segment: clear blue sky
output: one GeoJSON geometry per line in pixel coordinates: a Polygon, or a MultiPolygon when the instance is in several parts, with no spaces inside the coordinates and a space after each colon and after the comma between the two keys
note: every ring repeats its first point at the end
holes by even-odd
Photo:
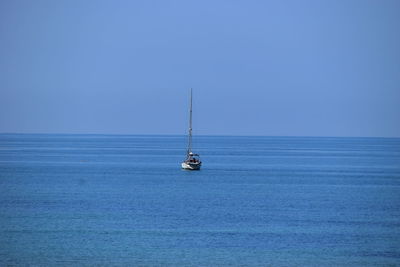
{"type": "Polygon", "coordinates": [[[0,5],[0,132],[37,133],[182,134],[186,134],[189,87],[194,87],[194,134],[321,136],[371,136],[400,137],[400,0],[369,0],[296,1],[284,0],[169,1],[131,0],[124,1],[72,0],[1,0],[0,5]]]}

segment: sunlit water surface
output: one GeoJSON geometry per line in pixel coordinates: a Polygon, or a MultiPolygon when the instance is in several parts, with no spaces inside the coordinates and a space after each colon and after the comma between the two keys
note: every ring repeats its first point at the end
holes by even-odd
{"type": "Polygon", "coordinates": [[[179,164],[185,156],[185,136],[46,135],[24,135],[2,134],[0,138],[0,265],[66,265],[127,265],[152,266],[156,265],[185,266],[238,265],[245,266],[286,265],[308,266],[335,265],[400,265],[400,139],[360,138],[230,137],[200,136],[195,138],[195,151],[201,154],[203,162],[202,171],[182,171],[179,164]]]}

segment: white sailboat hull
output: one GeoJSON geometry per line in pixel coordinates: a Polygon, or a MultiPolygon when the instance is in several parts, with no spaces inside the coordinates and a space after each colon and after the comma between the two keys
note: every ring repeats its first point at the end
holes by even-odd
{"type": "Polygon", "coordinates": [[[182,169],[191,170],[199,170],[201,166],[201,163],[194,163],[182,162],[182,169]]]}

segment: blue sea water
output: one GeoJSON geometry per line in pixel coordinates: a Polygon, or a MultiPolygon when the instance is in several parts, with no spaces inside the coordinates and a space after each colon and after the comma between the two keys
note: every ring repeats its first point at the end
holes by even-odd
{"type": "Polygon", "coordinates": [[[69,266],[73,265],[150,266],[335,266],[352,265],[357,266],[400,265],[400,139],[378,138],[251,137],[196,136],[194,146],[202,156],[203,166],[202,171],[185,171],[180,169],[180,163],[184,158],[186,140],[183,136],[65,135],[0,134],[0,266],[69,266]]]}

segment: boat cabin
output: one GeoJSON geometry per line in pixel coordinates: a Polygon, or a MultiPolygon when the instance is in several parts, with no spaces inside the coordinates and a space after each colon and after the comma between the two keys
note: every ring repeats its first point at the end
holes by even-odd
{"type": "Polygon", "coordinates": [[[188,155],[187,160],[186,158],[186,162],[195,163],[199,163],[200,161],[201,163],[200,158],[199,154],[197,154],[190,152],[188,155]]]}

